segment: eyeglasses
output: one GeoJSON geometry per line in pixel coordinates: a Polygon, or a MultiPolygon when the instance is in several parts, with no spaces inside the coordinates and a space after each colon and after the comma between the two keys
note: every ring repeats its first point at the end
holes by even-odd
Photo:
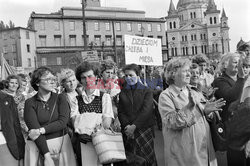
{"type": "Polygon", "coordinates": [[[56,82],[57,80],[57,79],[53,77],[54,78],[44,78],[39,80],[42,80],[48,83],[56,82]]]}

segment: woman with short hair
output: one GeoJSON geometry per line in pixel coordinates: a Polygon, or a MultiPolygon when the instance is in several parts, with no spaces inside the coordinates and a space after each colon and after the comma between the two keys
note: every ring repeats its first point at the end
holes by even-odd
{"type": "Polygon", "coordinates": [[[202,105],[202,97],[199,92],[192,90],[189,85],[191,76],[190,69],[191,61],[185,58],[177,58],[169,61],[166,66],[165,72],[166,80],[170,86],[162,92],[159,98],[159,110],[161,115],[163,128],[162,128],[164,140],[165,166],[185,166],[189,165],[196,166],[217,166],[217,162],[213,145],[210,133],[210,128],[206,118],[211,112],[222,110],[219,108],[225,104],[224,100],[220,100],[202,105]]]}
{"type": "Polygon", "coordinates": [[[55,166],[57,162],[61,166],[70,166],[68,165],[76,166],[76,161],[71,142],[68,134],[67,133],[67,124],[69,120],[70,110],[66,97],[62,94],[53,93],[55,86],[56,78],[51,70],[47,67],[38,67],[33,73],[31,79],[31,84],[34,89],[39,92],[36,95],[29,99],[25,101],[24,115],[24,119],[29,129],[29,138],[26,144],[25,153],[25,166],[33,166],[37,164],[40,155],[44,156],[44,166],[55,166]]]}

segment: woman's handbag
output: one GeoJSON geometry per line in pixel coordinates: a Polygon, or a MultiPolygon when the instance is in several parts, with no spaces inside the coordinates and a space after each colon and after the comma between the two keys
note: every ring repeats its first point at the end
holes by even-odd
{"type": "Polygon", "coordinates": [[[92,134],[92,141],[96,151],[99,160],[101,164],[113,163],[121,161],[126,160],[125,150],[123,141],[122,134],[118,132],[115,132],[111,130],[107,130],[101,129],[102,130],[98,130],[96,133],[92,134]]]}
{"type": "Polygon", "coordinates": [[[213,143],[213,144],[215,151],[226,151],[227,149],[227,141],[226,128],[224,124],[221,120],[221,118],[218,112],[217,111],[213,113],[213,118],[208,120],[208,122],[210,126],[210,130],[213,143]]]}

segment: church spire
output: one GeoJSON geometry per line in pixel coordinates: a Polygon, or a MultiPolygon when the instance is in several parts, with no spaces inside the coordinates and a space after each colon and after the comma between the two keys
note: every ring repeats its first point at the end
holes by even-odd
{"type": "Polygon", "coordinates": [[[168,14],[168,16],[175,15],[177,14],[177,12],[174,5],[173,1],[171,0],[170,3],[168,14]]]}
{"type": "Polygon", "coordinates": [[[227,17],[225,12],[224,7],[222,11],[222,16],[220,17],[227,17]]]}
{"type": "Polygon", "coordinates": [[[218,9],[217,11],[217,6],[214,1],[215,0],[209,0],[208,3],[207,10],[205,11],[209,13],[210,12],[216,12],[216,13],[220,11],[218,9]]]}

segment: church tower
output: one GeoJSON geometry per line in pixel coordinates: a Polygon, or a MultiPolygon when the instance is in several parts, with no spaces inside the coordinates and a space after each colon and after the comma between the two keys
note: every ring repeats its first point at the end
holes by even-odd
{"type": "Polygon", "coordinates": [[[197,54],[205,54],[211,59],[217,58],[220,55],[224,53],[229,52],[229,38],[228,29],[229,31],[228,23],[228,19],[223,8],[221,19],[220,16],[220,10],[218,10],[214,0],[179,0],[176,8],[171,0],[169,6],[168,15],[166,16],[167,30],[168,49],[169,57],[172,58],[179,56],[186,56],[191,57],[197,54]]]}

